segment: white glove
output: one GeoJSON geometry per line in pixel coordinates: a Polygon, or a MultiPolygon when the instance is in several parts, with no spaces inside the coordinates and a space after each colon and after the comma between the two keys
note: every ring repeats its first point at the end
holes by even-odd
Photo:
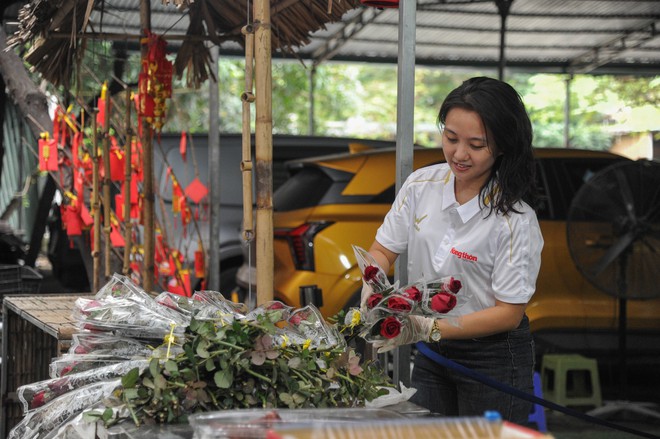
{"type": "Polygon", "coordinates": [[[431,330],[434,324],[435,319],[431,317],[426,317],[414,315],[409,316],[408,324],[403,326],[399,335],[391,339],[378,340],[373,343],[373,345],[377,350],[378,353],[382,353],[387,352],[399,346],[418,342],[419,341],[428,341],[431,330]]]}
{"type": "Polygon", "coordinates": [[[363,279],[362,283],[361,298],[360,305],[360,309],[363,314],[366,314],[367,310],[367,301],[369,297],[373,294],[373,290],[369,284],[367,284],[363,279]]]}

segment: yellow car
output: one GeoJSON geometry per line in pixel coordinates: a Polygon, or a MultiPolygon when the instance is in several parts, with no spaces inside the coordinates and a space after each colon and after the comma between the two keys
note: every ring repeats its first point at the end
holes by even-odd
{"type": "MultiPolygon", "coordinates": [[[[350,154],[344,154],[301,160],[289,165],[293,175],[274,194],[274,213],[275,297],[293,306],[300,306],[300,286],[315,286],[321,290],[322,304],[319,309],[326,316],[332,316],[342,309],[359,303],[361,277],[351,245],[369,248],[395,196],[395,149],[389,148],[350,154]]],[[[572,198],[589,175],[626,158],[606,152],[566,149],[536,149],[538,186],[541,201],[538,216],[545,243],[536,291],[527,310],[536,343],[550,349],[580,349],[583,353],[617,346],[618,300],[593,286],[579,273],[570,256],[566,235],[566,219],[572,198]]],[[[629,347],[637,344],[660,346],[660,299],[647,301],[628,301],[629,347]]],[[[417,148],[414,153],[414,169],[444,161],[441,149],[417,148]]]]}

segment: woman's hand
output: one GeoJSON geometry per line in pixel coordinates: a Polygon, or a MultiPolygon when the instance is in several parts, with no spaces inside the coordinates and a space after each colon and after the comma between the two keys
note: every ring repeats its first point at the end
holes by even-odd
{"type": "Polygon", "coordinates": [[[373,290],[363,279],[362,284],[361,296],[360,305],[360,309],[363,314],[364,314],[368,311],[367,304],[368,298],[373,294],[373,290]]]}
{"type": "Polygon", "coordinates": [[[408,324],[403,326],[400,333],[397,337],[391,339],[374,341],[373,346],[377,348],[377,353],[382,353],[387,352],[399,346],[418,342],[419,341],[428,341],[430,333],[434,323],[435,319],[431,317],[427,317],[412,315],[409,316],[408,324]]]}

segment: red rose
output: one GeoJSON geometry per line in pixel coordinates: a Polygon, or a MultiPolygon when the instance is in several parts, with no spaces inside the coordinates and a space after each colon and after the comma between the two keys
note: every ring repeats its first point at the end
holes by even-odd
{"type": "Polygon", "coordinates": [[[75,347],[74,352],[74,353],[79,354],[84,354],[88,353],[87,349],[84,347],[79,345],[75,347]]]}
{"type": "Polygon", "coordinates": [[[301,323],[302,319],[300,315],[298,314],[294,314],[289,318],[289,322],[294,325],[298,325],[301,323]]]}
{"type": "Polygon", "coordinates": [[[401,322],[394,316],[389,316],[382,320],[380,327],[380,335],[386,338],[390,339],[394,338],[400,334],[401,330],[401,322]]]}
{"type": "Polygon", "coordinates": [[[403,297],[393,296],[388,299],[387,305],[389,309],[400,311],[410,311],[411,307],[410,303],[403,297]]]}
{"type": "Polygon", "coordinates": [[[72,372],[73,368],[73,365],[69,365],[64,367],[63,367],[60,372],[60,376],[63,376],[68,374],[72,372]]]}
{"type": "Polygon", "coordinates": [[[284,309],[284,305],[280,302],[276,301],[269,305],[268,308],[270,310],[284,309]]]}
{"type": "Polygon", "coordinates": [[[455,296],[449,293],[445,292],[440,292],[431,298],[430,308],[434,311],[440,313],[446,313],[450,311],[455,307],[457,302],[455,296]]]}
{"type": "Polygon", "coordinates": [[[455,294],[462,288],[462,285],[460,281],[461,280],[455,279],[452,277],[450,281],[449,280],[449,285],[448,287],[451,292],[455,294]]]}
{"type": "Polygon", "coordinates": [[[32,400],[31,408],[36,408],[41,406],[45,404],[46,395],[45,391],[38,392],[40,393],[35,394],[32,400]]]}
{"type": "Polygon", "coordinates": [[[377,267],[369,265],[365,268],[364,273],[364,281],[369,282],[376,278],[377,275],[379,271],[377,267]]]}
{"type": "Polygon", "coordinates": [[[404,291],[405,295],[406,296],[410,299],[415,301],[418,302],[422,299],[422,295],[418,288],[414,286],[408,288],[404,291]]]}
{"type": "Polygon", "coordinates": [[[370,309],[376,307],[380,302],[383,298],[382,294],[378,293],[377,293],[370,295],[367,300],[367,308],[370,309]]]}

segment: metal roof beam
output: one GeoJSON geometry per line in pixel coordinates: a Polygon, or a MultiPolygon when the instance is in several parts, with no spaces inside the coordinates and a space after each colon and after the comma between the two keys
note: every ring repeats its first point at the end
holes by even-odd
{"type": "Polygon", "coordinates": [[[623,36],[616,38],[577,57],[570,61],[568,69],[569,73],[587,73],[605,64],[627,50],[636,48],[653,39],[657,34],[660,21],[653,20],[647,23],[643,26],[626,32],[623,36]]]}
{"type": "Polygon", "coordinates": [[[322,62],[331,58],[338,52],[340,48],[344,45],[367,25],[373,22],[383,11],[375,8],[364,8],[349,21],[347,22],[330,37],[328,39],[323,46],[314,51],[311,55],[314,67],[318,65],[322,62]]]}

